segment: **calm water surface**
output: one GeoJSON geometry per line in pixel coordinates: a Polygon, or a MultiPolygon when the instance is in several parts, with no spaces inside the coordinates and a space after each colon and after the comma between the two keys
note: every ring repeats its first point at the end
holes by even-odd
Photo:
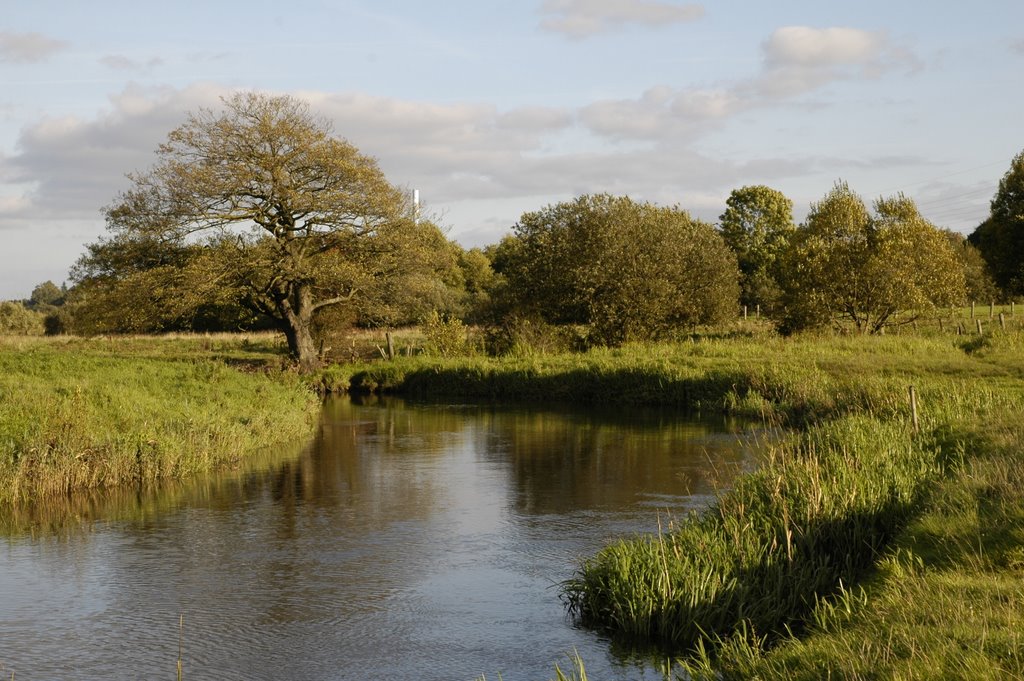
{"type": "Polygon", "coordinates": [[[328,402],[314,443],[300,451],[278,453],[259,469],[147,493],[133,491],[82,500],[39,517],[4,519],[7,538],[0,540],[0,676],[19,679],[174,679],[180,639],[185,679],[431,679],[454,681],[477,679],[542,680],[553,678],[556,662],[567,668],[566,654],[578,649],[593,679],[661,679],[655,666],[619,652],[599,635],[574,627],[559,599],[558,583],[570,577],[577,562],[617,535],[657,531],[659,522],[707,504],[713,490],[757,458],[750,432],[724,422],[688,421],[660,412],[573,412],[458,405],[423,405],[383,399],[359,404],[340,399],[328,402]]]}

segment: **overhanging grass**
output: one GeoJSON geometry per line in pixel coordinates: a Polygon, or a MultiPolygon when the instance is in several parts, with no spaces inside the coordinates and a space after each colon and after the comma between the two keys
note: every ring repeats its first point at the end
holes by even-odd
{"type": "Polygon", "coordinates": [[[80,490],[187,477],[203,471],[233,467],[259,447],[308,437],[318,402],[295,376],[236,371],[218,360],[191,355],[178,344],[175,351],[158,352],[151,338],[133,348],[129,341],[119,340],[115,352],[104,341],[48,342],[5,341],[0,350],[0,506],[42,502],[80,490]]]}

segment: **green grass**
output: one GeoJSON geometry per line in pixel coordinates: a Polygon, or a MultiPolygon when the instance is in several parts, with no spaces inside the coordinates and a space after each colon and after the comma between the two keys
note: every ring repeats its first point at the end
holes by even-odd
{"type": "Polygon", "coordinates": [[[835,678],[1015,678],[1023,675],[1024,590],[1019,586],[1024,566],[1024,485],[1018,473],[1024,463],[1024,334],[998,331],[979,335],[901,333],[882,337],[816,336],[782,339],[765,335],[593,351],[584,355],[438,361],[415,359],[330,369],[322,387],[483,398],[673,405],[681,408],[753,414],[797,430],[777,445],[765,465],[721,496],[709,512],[678,519],[659,536],[623,539],[586,561],[564,590],[571,608],[582,622],[633,643],[659,642],[684,657],[680,669],[708,678],[822,678],[824,669],[835,678]],[[911,430],[908,386],[914,385],[919,397],[921,433],[911,430]]]}
{"type": "MultiPolygon", "coordinates": [[[[473,399],[674,406],[680,409],[753,415],[793,430],[776,442],[761,469],[742,478],[708,512],[675,519],[657,536],[622,539],[584,562],[564,592],[577,618],[624,641],[664,644],[680,656],[679,673],[697,678],[972,678],[1024,678],[1024,406],[1024,333],[988,328],[983,336],[931,330],[869,337],[823,335],[781,339],[752,323],[718,336],[693,336],[676,343],[595,350],[585,354],[436,360],[422,356],[332,366],[310,380],[320,392],[345,390],[473,399]],[[912,431],[908,386],[913,385],[919,397],[920,433],[912,431]]],[[[280,372],[284,351],[276,337],[0,341],[0,467],[4,504],[56,507],[70,490],[191,475],[200,470],[240,465],[260,443],[308,435],[311,400],[296,376],[280,372]]],[[[585,676],[582,660],[573,661],[572,678],[585,676]]]]}
{"type": "Polygon", "coordinates": [[[199,338],[191,339],[3,340],[0,346],[0,507],[35,505],[55,506],[75,491],[184,478],[206,471],[238,467],[261,447],[309,437],[317,405],[315,397],[297,377],[267,370],[276,356],[247,342],[199,338]],[[225,363],[225,357],[237,358],[239,366],[262,368],[258,371],[239,371],[225,363]]]}

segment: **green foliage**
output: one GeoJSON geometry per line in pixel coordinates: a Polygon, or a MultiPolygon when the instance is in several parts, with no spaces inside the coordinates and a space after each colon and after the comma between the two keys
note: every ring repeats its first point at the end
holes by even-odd
{"type": "Polygon", "coordinates": [[[51,281],[46,281],[36,286],[31,293],[30,304],[34,310],[44,306],[49,307],[55,307],[61,305],[63,301],[64,293],[58,286],[51,281]]]}
{"type": "Polygon", "coordinates": [[[529,317],[510,312],[501,317],[498,322],[487,327],[485,337],[486,350],[491,354],[498,356],[528,357],[535,355],[555,354],[583,350],[588,345],[585,330],[581,327],[570,325],[557,325],[551,324],[536,316],[529,317]]]}
{"type": "Polygon", "coordinates": [[[422,331],[426,339],[426,350],[428,354],[443,357],[463,356],[471,353],[471,345],[467,328],[462,321],[454,317],[444,317],[434,310],[423,320],[422,331]]]}
{"type": "Polygon", "coordinates": [[[736,254],[741,275],[741,303],[752,307],[759,305],[769,313],[775,308],[781,293],[777,280],[779,262],[795,229],[792,213],[792,202],[783,193],[766,186],[758,185],[744,187],[733,190],[727,200],[727,209],[720,217],[720,230],[725,241],[736,254]]]}
{"type": "Polygon", "coordinates": [[[27,308],[21,302],[9,301],[0,301],[0,335],[43,335],[45,314],[27,308]]]}
{"type": "Polygon", "coordinates": [[[839,183],[821,202],[813,205],[805,223],[795,232],[784,256],[781,281],[784,292],[784,328],[791,330],[851,322],[860,333],[878,332],[887,325],[913,322],[923,312],[962,302],[966,296],[963,269],[943,233],[922,218],[913,202],[902,195],[876,201],[872,216],[861,199],[844,183],[839,183]]]}
{"type": "Polygon", "coordinates": [[[948,230],[942,230],[957,256],[964,273],[966,301],[991,302],[1003,299],[1002,293],[993,280],[987,264],[978,249],[973,245],[962,234],[948,230]]]}
{"type": "Polygon", "coordinates": [[[590,326],[590,341],[615,346],[631,340],[664,337],[677,328],[712,323],[734,316],[738,291],[735,258],[711,226],[691,219],[683,210],[637,203],[625,197],[595,194],[523,215],[515,228],[515,241],[505,241],[495,259],[495,268],[505,276],[512,309],[528,317],[537,316],[551,324],[580,324],[590,326]]]}
{"type": "Polygon", "coordinates": [[[482,250],[478,248],[473,248],[460,251],[458,264],[461,274],[463,294],[462,305],[462,316],[468,323],[477,324],[487,321],[492,309],[492,296],[497,285],[497,278],[488,255],[482,250]]]}
{"type": "Polygon", "coordinates": [[[993,198],[989,217],[976,228],[969,238],[972,244],[978,248],[988,265],[997,285],[1009,296],[1024,296],[1024,152],[1020,152],[1012,161],[1009,169],[1003,177],[993,198]]]}

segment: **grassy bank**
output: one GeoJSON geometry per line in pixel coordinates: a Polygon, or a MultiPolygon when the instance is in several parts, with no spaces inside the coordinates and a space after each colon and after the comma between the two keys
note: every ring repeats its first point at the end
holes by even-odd
{"type": "Polygon", "coordinates": [[[318,401],[296,377],[272,371],[278,357],[267,339],[194,337],[190,339],[167,338],[73,340],[0,339],[0,506],[37,504],[68,495],[73,491],[188,477],[200,472],[234,467],[258,449],[291,440],[308,438],[318,401]],[[229,362],[251,370],[243,371],[229,366],[229,362]]]}
{"type": "Polygon", "coordinates": [[[1016,677],[1024,675],[1020,578],[1024,567],[1024,499],[1019,472],[1024,454],[1024,335],[1012,332],[997,335],[718,340],[504,361],[477,359],[428,363],[414,360],[330,370],[323,386],[462,397],[676,405],[682,408],[755,414],[799,428],[795,435],[777,446],[766,465],[725,494],[709,512],[679,519],[661,536],[620,541],[585,562],[565,590],[570,606],[583,622],[636,642],[657,641],[686,656],[691,674],[732,678],[869,678],[1016,677]],[[914,385],[920,401],[920,432],[913,432],[908,386],[914,385]]]}

